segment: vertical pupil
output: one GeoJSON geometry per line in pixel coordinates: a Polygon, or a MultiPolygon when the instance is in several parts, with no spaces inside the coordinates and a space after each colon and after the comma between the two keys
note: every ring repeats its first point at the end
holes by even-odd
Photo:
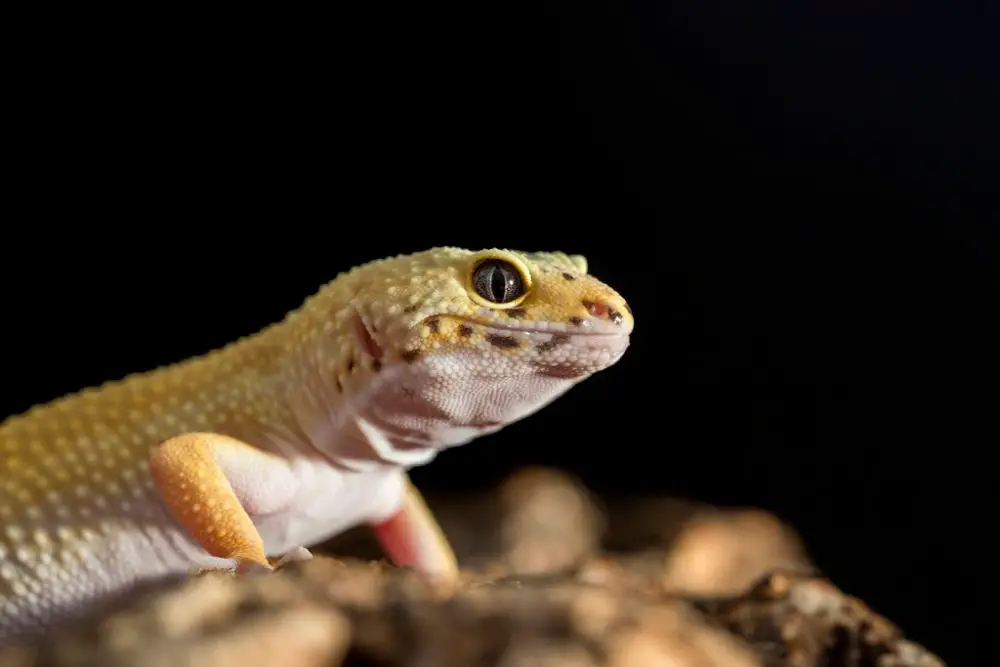
{"type": "Polygon", "coordinates": [[[492,285],[491,286],[495,301],[500,302],[504,302],[506,296],[508,279],[507,281],[506,272],[502,267],[495,267],[492,272],[491,281],[492,285]]]}

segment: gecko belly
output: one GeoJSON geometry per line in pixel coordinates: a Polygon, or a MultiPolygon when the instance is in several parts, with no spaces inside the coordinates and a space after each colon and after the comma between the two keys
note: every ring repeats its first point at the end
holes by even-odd
{"type": "Polygon", "coordinates": [[[392,466],[363,472],[352,471],[333,466],[324,460],[308,459],[296,462],[294,466],[296,486],[292,501],[284,508],[278,511],[256,516],[250,511],[251,516],[264,542],[265,550],[269,557],[279,557],[298,547],[309,547],[362,523],[382,521],[397,512],[402,503],[404,490],[403,471],[392,466]]]}

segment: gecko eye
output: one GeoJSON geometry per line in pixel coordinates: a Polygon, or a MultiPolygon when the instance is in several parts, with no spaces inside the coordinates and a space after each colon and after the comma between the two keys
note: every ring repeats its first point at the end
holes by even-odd
{"type": "Polygon", "coordinates": [[[488,301],[497,304],[504,304],[518,299],[524,295],[526,291],[525,282],[519,270],[509,262],[499,259],[487,259],[476,267],[472,277],[473,286],[477,294],[488,301]]]}

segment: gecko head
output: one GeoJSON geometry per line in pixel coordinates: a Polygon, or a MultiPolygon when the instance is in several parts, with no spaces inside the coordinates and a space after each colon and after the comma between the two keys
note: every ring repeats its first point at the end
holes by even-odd
{"type": "Polygon", "coordinates": [[[619,293],[588,273],[584,257],[556,252],[523,252],[495,249],[472,251],[454,248],[438,248],[376,262],[357,268],[343,284],[353,293],[353,338],[364,359],[357,359],[351,367],[367,381],[345,376],[344,386],[371,387],[369,392],[356,393],[359,415],[369,408],[393,421],[429,435],[433,445],[455,445],[529,415],[590,375],[616,363],[626,351],[633,326],[632,312],[619,293]]]}

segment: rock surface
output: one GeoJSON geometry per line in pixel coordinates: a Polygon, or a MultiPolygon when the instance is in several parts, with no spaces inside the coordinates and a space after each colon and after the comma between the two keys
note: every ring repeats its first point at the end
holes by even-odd
{"type": "Polygon", "coordinates": [[[679,501],[656,500],[601,504],[573,480],[549,470],[526,470],[506,482],[497,494],[454,502],[429,498],[465,568],[457,589],[435,587],[410,571],[359,558],[379,558],[365,532],[357,530],[315,550],[316,558],[287,565],[275,573],[241,576],[215,572],[152,587],[131,597],[121,607],[76,628],[63,630],[38,645],[0,649],[0,665],[23,666],[246,667],[381,666],[420,667],[814,667],[942,667],[941,660],[904,637],[896,626],[815,574],[793,530],[759,510],[725,511],[679,501]]]}

